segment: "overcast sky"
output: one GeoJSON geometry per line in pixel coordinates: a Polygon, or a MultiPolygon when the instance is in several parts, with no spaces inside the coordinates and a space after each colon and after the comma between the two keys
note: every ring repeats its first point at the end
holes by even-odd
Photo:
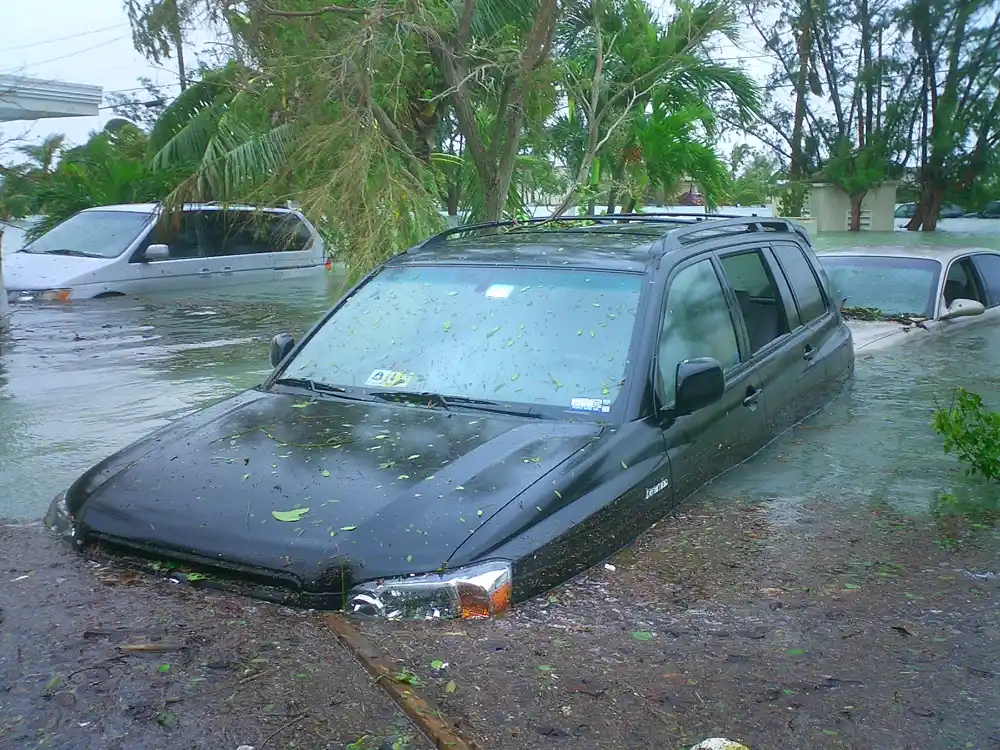
{"type": "MultiPolygon", "coordinates": [[[[0,26],[0,73],[100,86],[106,95],[111,92],[138,93],[142,90],[137,78],[145,76],[161,86],[169,96],[178,92],[178,77],[172,60],[165,61],[162,67],[152,65],[133,49],[128,19],[121,0],[7,0],[1,0],[5,6],[3,22],[0,26]]],[[[100,129],[107,120],[114,116],[110,109],[103,109],[98,117],[63,118],[30,122],[13,122],[0,125],[0,141],[24,135],[28,140],[36,141],[51,133],[64,133],[72,143],[84,143],[91,131],[100,129]]],[[[741,50],[731,48],[723,53],[727,62],[735,63],[738,58],[746,56],[744,68],[760,77],[766,72],[759,59],[759,43],[748,33],[741,50]]],[[[187,56],[189,69],[196,67],[196,56],[209,53],[211,39],[206,33],[195,31],[188,34],[187,56]]]]}

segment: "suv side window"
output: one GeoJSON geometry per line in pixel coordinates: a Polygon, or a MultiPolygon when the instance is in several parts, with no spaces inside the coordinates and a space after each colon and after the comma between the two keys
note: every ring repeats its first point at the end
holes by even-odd
{"type": "Polygon", "coordinates": [[[972,256],[972,261],[986,288],[989,306],[992,307],[1000,304],[1000,255],[989,253],[983,253],[972,256]]]}
{"type": "Polygon", "coordinates": [[[802,324],[806,325],[824,314],[827,310],[827,301],[812,264],[798,245],[787,243],[775,243],[773,249],[794,296],[802,324]]]}
{"type": "Polygon", "coordinates": [[[297,251],[303,251],[309,248],[312,241],[312,233],[299,217],[293,214],[279,214],[269,218],[269,241],[272,252],[297,251]]]}
{"type": "Polygon", "coordinates": [[[760,251],[754,250],[721,256],[720,261],[724,272],[736,296],[747,331],[752,353],[756,353],[771,342],[790,332],[787,316],[768,264],[760,251]]]}
{"type": "Polygon", "coordinates": [[[145,245],[158,244],[165,244],[169,246],[170,260],[193,259],[206,257],[202,246],[199,222],[199,216],[196,212],[182,211],[175,213],[169,217],[165,216],[160,218],[151,232],[145,245]]]}
{"type": "Polygon", "coordinates": [[[657,349],[657,375],[669,402],[663,406],[672,405],[675,391],[677,365],[686,360],[701,357],[711,357],[719,361],[725,370],[739,364],[740,357],[735,328],[724,289],[711,259],[706,258],[683,269],[675,276],[666,295],[662,324],[657,349]]]}
{"type": "Polygon", "coordinates": [[[944,287],[944,297],[946,306],[950,306],[956,299],[967,299],[981,302],[985,305],[985,301],[970,258],[966,257],[954,261],[949,268],[944,287]]]}
{"type": "Polygon", "coordinates": [[[205,228],[207,254],[213,257],[257,254],[271,252],[268,240],[267,225],[261,216],[256,216],[253,212],[229,210],[202,211],[205,228]]]}

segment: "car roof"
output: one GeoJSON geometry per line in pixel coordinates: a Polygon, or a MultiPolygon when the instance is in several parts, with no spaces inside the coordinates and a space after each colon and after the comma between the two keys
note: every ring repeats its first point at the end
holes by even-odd
{"type": "Polygon", "coordinates": [[[998,254],[997,250],[985,247],[969,246],[943,246],[926,244],[909,246],[895,245],[861,246],[847,247],[830,250],[815,250],[821,260],[825,257],[866,256],[873,257],[892,257],[935,260],[945,264],[958,257],[976,253],[985,253],[998,254]]]}
{"type": "Polygon", "coordinates": [[[390,262],[394,264],[419,263],[467,263],[472,264],[561,266],[621,271],[642,272],[653,257],[652,246],[664,235],[664,228],[653,225],[622,227],[583,227],[566,231],[546,230],[457,238],[444,243],[426,243],[397,256],[390,262]]]}
{"type": "MultiPolygon", "coordinates": [[[[244,211],[260,211],[272,213],[296,213],[295,209],[291,209],[283,207],[269,207],[233,204],[228,205],[208,203],[187,203],[183,205],[182,210],[187,211],[239,210],[244,211]]],[[[81,212],[113,211],[118,212],[151,213],[161,210],[161,204],[155,203],[134,203],[132,204],[119,204],[93,207],[85,209],[81,212]]]]}
{"type": "Polygon", "coordinates": [[[749,233],[764,242],[776,238],[775,232],[783,232],[786,238],[802,238],[801,231],[787,220],[768,217],[676,214],[577,216],[558,219],[536,219],[525,222],[498,222],[454,228],[433,236],[389,261],[389,265],[446,263],[451,264],[552,266],[611,271],[644,272],[654,260],[668,253],[677,253],[677,257],[687,257],[687,248],[705,243],[729,244],[746,239],[749,233]],[[577,224],[582,221],[595,221],[594,225],[577,224]],[[764,238],[758,232],[767,232],[764,238]]]}

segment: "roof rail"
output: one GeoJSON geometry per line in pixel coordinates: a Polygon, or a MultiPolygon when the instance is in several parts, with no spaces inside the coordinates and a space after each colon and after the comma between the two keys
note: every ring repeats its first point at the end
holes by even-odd
{"type": "Polygon", "coordinates": [[[670,238],[682,244],[713,238],[721,235],[738,234],[741,227],[744,233],[761,232],[780,232],[800,234],[799,229],[788,219],[773,217],[759,217],[755,216],[728,217],[714,222],[707,226],[699,225],[689,225],[677,229],[670,233],[670,238]],[[695,237],[691,235],[706,235],[703,237],[695,237]]]}
{"type": "Polygon", "coordinates": [[[542,227],[548,224],[554,225],[585,222],[601,224],[649,223],[653,224],[682,225],[701,223],[707,220],[749,218],[736,215],[724,214],[698,214],[683,212],[644,212],[638,213],[588,215],[574,215],[554,217],[534,217],[522,220],[507,220],[486,222],[452,227],[430,236],[412,249],[422,249],[456,235],[485,231],[489,229],[507,229],[511,231],[531,227],[542,227]]]}

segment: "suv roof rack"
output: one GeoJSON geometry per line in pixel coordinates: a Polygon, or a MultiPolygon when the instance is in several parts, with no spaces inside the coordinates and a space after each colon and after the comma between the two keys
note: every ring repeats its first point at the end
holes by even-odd
{"type": "Polygon", "coordinates": [[[696,214],[681,212],[650,212],[645,213],[560,216],[556,218],[550,217],[535,217],[523,220],[494,221],[453,227],[433,235],[417,245],[413,250],[424,249],[445,241],[451,237],[503,229],[509,232],[520,230],[527,232],[544,230],[546,224],[557,228],[561,225],[586,223],[600,225],[648,224],[671,226],[662,236],[679,244],[687,244],[737,234],[755,232],[783,232],[799,234],[808,240],[808,235],[788,219],[730,214],[696,214]]]}

